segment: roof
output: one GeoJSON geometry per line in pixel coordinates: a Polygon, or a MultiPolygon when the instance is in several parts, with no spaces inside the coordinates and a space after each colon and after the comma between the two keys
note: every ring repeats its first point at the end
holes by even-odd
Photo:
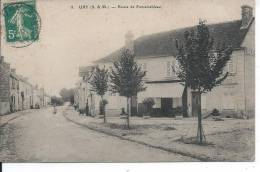
{"type": "Polygon", "coordinates": [[[19,75],[13,72],[10,72],[10,77],[12,77],[19,81],[27,84],[31,86],[33,86],[26,78],[21,75],[19,75]]]}
{"type": "Polygon", "coordinates": [[[27,79],[21,75],[15,75],[18,76],[19,81],[20,81],[27,84],[31,86],[34,86],[27,80],[29,79],[27,79]]]}
{"type": "Polygon", "coordinates": [[[10,76],[18,80],[21,78],[16,74],[12,72],[11,71],[10,76]]]}
{"type": "Polygon", "coordinates": [[[80,77],[87,76],[88,76],[91,71],[93,71],[94,67],[95,66],[80,66],[79,69],[79,75],[80,77]]]}
{"type": "MultiPolygon", "coordinates": [[[[189,27],[168,31],[144,36],[140,37],[134,41],[134,51],[136,58],[150,57],[167,56],[174,56],[177,54],[177,50],[175,46],[175,40],[182,42],[184,41],[184,31],[196,30],[196,26],[191,26],[193,27],[189,27]]],[[[208,25],[210,32],[211,37],[214,38],[215,43],[214,45],[216,46],[225,42],[225,44],[233,47],[234,49],[239,48],[247,32],[250,25],[245,29],[240,29],[242,21],[240,20],[231,21],[222,23],[212,24],[208,25]]],[[[123,47],[114,52],[94,62],[99,63],[114,62],[116,58],[119,58],[122,51],[125,48],[123,47]]],[[[252,23],[254,19],[250,22],[252,23]]]]}

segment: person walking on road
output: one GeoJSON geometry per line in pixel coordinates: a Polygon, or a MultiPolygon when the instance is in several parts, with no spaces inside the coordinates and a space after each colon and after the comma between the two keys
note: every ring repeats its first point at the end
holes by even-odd
{"type": "Polygon", "coordinates": [[[54,103],[53,108],[53,114],[56,114],[57,112],[56,105],[54,103]]]}

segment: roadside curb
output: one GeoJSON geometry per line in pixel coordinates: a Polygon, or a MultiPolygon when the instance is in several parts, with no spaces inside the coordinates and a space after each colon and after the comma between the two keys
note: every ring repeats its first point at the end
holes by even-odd
{"type": "MultiPolygon", "coordinates": [[[[12,117],[5,122],[1,124],[0,123],[0,127],[2,127],[6,126],[9,122],[21,117],[27,114],[18,114],[16,115],[13,113],[10,114],[4,115],[5,116],[10,115],[14,115],[14,117],[12,117]]],[[[17,113],[17,112],[16,111],[16,113],[17,113]]],[[[2,116],[1,115],[1,117],[2,117],[2,116]]],[[[1,120],[2,120],[2,119],[1,118],[1,120]]]]}
{"type": "MultiPolygon", "coordinates": [[[[98,129],[94,127],[88,126],[90,125],[83,124],[74,120],[73,120],[66,115],[66,110],[64,110],[63,113],[62,113],[66,120],[67,120],[77,125],[90,129],[90,130],[105,134],[111,136],[119,138],[119,139],[128,141],[139,144],[153,148],[161,150],[172,153],[175,153],[180,155],[189,157],[202,161],[209,162],[213,162],[218,161],[218,160],[210,158],[211,157],[204,156],[200,156],[186,152],[181,151],[179,150],[167,148],[159,146],[152,145],[145,142],[140,141],[124,137],[113,133],[102,129],[98,129]]],[[[222,161],[224,160],[219,160],[222,161]]]]}

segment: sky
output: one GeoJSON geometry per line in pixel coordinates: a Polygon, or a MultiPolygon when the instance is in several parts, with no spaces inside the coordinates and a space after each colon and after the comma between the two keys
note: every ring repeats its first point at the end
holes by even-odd
{"type": "Polygon", "coordinates": [[[3,27],[1,43],[1,53],[5,58],[6,61],[10,63],[12,68],[16,68],[17,73],[29,78],[29,81],[33,84],[37,84],[45,88],[46,92],[51,95],[58,95],[61,88],[71,88],[75,87],[75,83],[79,80],[78,71],[79,66],[84,66],[91,65],[93,61],[103,57],[123,46],[125,33],[131,31],[136,38],[144,35],[171,30],[178,28],[195,25],[198,23],[199,19],[203,19],[210,23],[214,23],[228,21],[237,19],[241,19],[241,6],[246,4],[254,7],[254,0],[153,0],[76,0],[72,1],[68,0],[36,0],[37,10],[41,19],[41,28],[39,40],[27,47],[21,48],[15,48],[5,41],[5,31],[3,27]],[[93,5],[101,4],[113,6],[122,5],[157,5],[162,7],[158,9],[79,9],[79,5],[93,5]]]}

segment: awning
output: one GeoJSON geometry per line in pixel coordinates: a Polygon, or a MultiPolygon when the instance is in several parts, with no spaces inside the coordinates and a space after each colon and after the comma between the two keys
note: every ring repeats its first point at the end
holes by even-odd
{"type": "Polygon", "coordinates": [[[160,98],[178,98],[182,97],[183,92],[184,88],[184,86],[179,83],[154,83],[150,84],[146,84],[146,88],[147,87],[145,91],[141,92],[138,94],[138,98],[142,99],[145,98],[149,97],[160,98]]]}

